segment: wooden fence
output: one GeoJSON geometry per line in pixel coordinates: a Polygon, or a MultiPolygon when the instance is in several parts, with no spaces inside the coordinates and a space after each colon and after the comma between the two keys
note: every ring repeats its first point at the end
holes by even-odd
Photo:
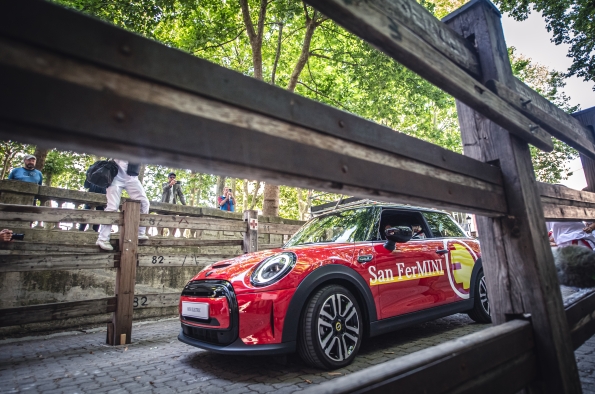
{"type": "MultiPolygon", "coordinates": [[[[50,244],[40,236],[41,242],[27,240],[20,242],[15,241],[0,245],[0,272],[21,272],[84,269],[111,268],[116,270],[115,297],[0,309],[0,327],[4,327],[102,314],[113,312],[112,320],[108,325],[107,343],[114,345],[130,343],[133,309],[149,305],[154,308],[178,306],[180,292],[169,293],[135,294],[136,267],[196,267],[196,273],[207,264],[236,256],[232,254],[190,254],[182,247],[195,246],[213,246],[220,247],[249,244],[244,249],[254,251],[258,248],[258,233],[273,234],[291,234],[300,228],[300,224],[269,223],[259,228],[247,221],[230,218],[195,217],[175,215],[140,214],[139,202],[128,200],[123,203],[121,212],[110,212],[4,204],[0,204],[0,223],[20,223],[27,227],[32,222],[54,223],[65,222],[75,224],[79,223],[119,225],[119,240],[111,240],[115,248],[114,252],[101,252],[97,246],[68,243],[71,239],[67,237],[54,237],[50,244]],[[231,240],[153,237],[139,242],[137,238],[138,226],[170,227],[179,229],[229,231],[245,233],[244,239],[231,240]],[[160,253],[143,253],[143,249],[157,249],[164,246],[180,248],[180,252],[160,253]]],[[[159,209],[163,212],[167,208],[162,205],[159,209]]],[[[255,216],[255,211],[247,211],[250,215],[255,216]]],[[[62,235],[67,236],[70,232],[62,231],[62,235]]]]}
{"type": "MultiPolygon", "coordinates": [[[[38,0],[4,1],[0,37],[0,130],[2,138],[215,173],[375,199],[439,207],[478,214],[477,223],[495,328],[460,341],[477,341],[464,349],[455,342],[427,352],[445,356],[444,348],[460,353],[437,360],[429,356],[401,358],[402,363],[420,366],[422,371],[439,371],[461,375],[456,387],[436,384],[439,375],[419,375],[395,364],[386,365],[393,372],[378,378],[377,384],[405,385],[397,377],[407,374],[419,378],[416,392],[475,392],[482,388],[490,392],[512,392],[523,386],[540,393],[576,393],[581,391],[574,352],[575,338],[591,336],[593,306],[587,298],[572,309],[572,320],[566,317],[544,224],[545,217],[557,220],[592,219],[592,194],[567,192],[563,187],[544,186],[547,199],[542,206],[543,191],[535,180],[528,144],[548,152],[552,149],[551,135],[574,147],[583,155],[590,190],[595,191],[594,138],[584,118],[574,119],[513,77],[498,11],[488,0],[473,0],[440,22],[414,0],[306,0],[318,10],[456,98],[465,156],[455,153],[221,67],[77,13],[38,0]]],[[[349,376],[335,380],[337,387],[343,387],[349,376]]],[[[115,326],[114,337],[124,332],[115,326]]],[[[375,391],[370,385],[360,391],[375,391]]]]}

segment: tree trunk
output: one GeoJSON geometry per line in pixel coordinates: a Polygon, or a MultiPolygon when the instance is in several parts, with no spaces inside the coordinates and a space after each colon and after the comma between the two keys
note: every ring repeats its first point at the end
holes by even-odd
{"type": "Polygon", "coordinates": [[[1,179],[5,179],[7,172],[8,168],[8,164],[11,160],[15,153],[15,151],[11,149],[9,149],[6,153],[4,157],[3,164],[2,172],[0,178],[1,179]]]}
{"type": "Polygon", "coordinates": [[[263,207],[263,216],[279,216],[279,186],[266,183],[264,188],[263,207]]]}
{"type": "Polygon", "coordinates": [[[216,188],[216,192],[215,205],[218,209],[219,206],[218,201],[218,197],[223,195],[223,190],[225,186],[225,182],[226,178],[225,176],[219,176],[217,177],[216,188]]]}
{"type": "Polygon", "coordinates": [[[248,210],[248,200],[249,196],[248,185],[249,182],[248,179],[244,179],[243,186],[243,193],[244,195],[242,207],[244,212],[245,211],[248,210]]]}
{"type": "MultiPolygon", "coordinates": [[[[292,92],[295,90],[299,77],[309,58],[311,41],[315,30],[326,18],[316,20],[319,15],[315,10],[311,19],[304,3],[304,10],[306,18],[306,29],[301,52],[292,72],[287,89],[292,92]]],[[[270,216],[279,216],[279,186],[266,183],[264,190],[263,215],[270,216]]]]}
{"type": "Polygon", "coordinates": [[[253,211],[256,205],[261,183],[260,181],[256,181],[254,190],[252,195],[252,199],[248,209],[253,211]]]}
{"type": "Polygon", "coordinates": [[[236,186],[237,180],[236,178],[232,178],[230,182],[230,186],[233,196],[236,196],[236,186]]]}
{"type": "Polygon", "coordinates": [[[143,182],[146,168],[146,164],[142,164],[139,169],[139,172],[138,179],[141,183],[143,182]]]}
{"type": "Polygon", "coordinates": [[[38,145],[35,150],[34,155],[36,158],[36,162],[35,169],[36,169],[43,172],[43,168],[48,154],[51,149],[47,149],[41,148],[38,145]]]}

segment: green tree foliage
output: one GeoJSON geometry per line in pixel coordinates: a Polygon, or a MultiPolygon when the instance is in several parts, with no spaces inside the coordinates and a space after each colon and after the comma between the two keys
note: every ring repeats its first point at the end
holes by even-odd
{"type": "Polygon", "coordinates": [[[568,56],[572,58],[573,62],[566,75],[582,77],[585,81],[590,80],[595,82],[595,2],[591,0],[496,0],[502,11],[507,12],[515,19],[521,21],[526,19],[532,10],[540,12],[545,19],[547,30],[553,33],[553,43],[558,44],[566,43],[570,45],[568,56]]]}
{"type": "MultiPolygon", "coordinates": [[[[261,63],[255,62],[253,42],[247,33],[246,19],[242,15],[242,0],[136,0],[132,2],[121,0],[107,2],[100,0],[54,0],[59,3],[71,7],[150,38],[250,76],[255,76],[283,88],[292,88],[294,80],[296,93],[339,108],[454,151],[462,152],[454,99],[426,81],[322,16],[316,15],[318,24],[306,53],[304,66],[296,81],[296,65],[302,57],[308,21],[315,17],[313,9],[296,0],[248,0],[246,4],[249,8],[255,34],[260,35],[261,63]],[[260,14],[265,16],[258,25],[260,14]]],[[[515,75],[569,112],[568,98],[559,92],[564,83],[562,75],[532,64],[530,60],[512,53],[511,58],[515,75]]],[[[533,151],[538,179],[555,182],[569,175],[563,161],[577,154],[560,142],[556,142],[556,150],[549,154],[533,151]]],[[[188,202],[213,204],[215,176],[182,170],[175,170],[183,184],[188,202]]],[[[313,203],[311,191],[281,186],[280,214],[285,217],[302,218],[304,209],[313,203]]],[[[262,208],[262,184],[255,194],[255,181],[236,180],[237,207],[262,208]]],[[[150,200],[160,200],[161,188],[170,168],[148,165],[145,174],[145,184],[150,200]]],[[[461,6],[465,0],[438,0],[421,2],[439,18],[461,6]]]]}

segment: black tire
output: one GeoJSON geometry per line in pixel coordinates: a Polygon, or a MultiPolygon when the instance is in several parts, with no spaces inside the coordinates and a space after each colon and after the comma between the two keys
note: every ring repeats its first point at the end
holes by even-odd
{"type": "Polygon", "coordinates": [[[476,277],[474,289],[474,308],[467,313],[470,318],[476,322],[481,323],[491,323],[490,309],[486,283],[484,274],[482,269],[480,269],[476,277]]]}
{"type": "Polygon", "coordinates": [[[337,369],[350,364],[354,359],[360,347],[363,336],[363,326],[364,322],[360,307],[356,299],[348,289],[338,285],[330,285],[322,288],[314,293],[307,302],[300,321],[300,332],[298,340],[298,351],[302,359],[308,364],[317,368],[326,369],[337,369]]]}

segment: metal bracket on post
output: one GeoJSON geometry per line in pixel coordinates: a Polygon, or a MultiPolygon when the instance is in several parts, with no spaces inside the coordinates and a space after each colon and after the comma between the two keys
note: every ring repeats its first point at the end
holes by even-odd
{"type": "Polygon", "coordinates": [[[244,237],[243,249],[244,253],[249,253],[258,251],[258,212],[254,210],[246,210],[243,214],[244,220],[246,223],[246,231],[244,237]]]}

